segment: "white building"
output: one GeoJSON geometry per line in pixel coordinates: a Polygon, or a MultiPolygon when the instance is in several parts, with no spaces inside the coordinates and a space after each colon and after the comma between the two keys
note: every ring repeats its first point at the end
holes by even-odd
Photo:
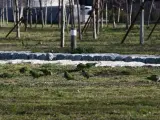
{"type": "MultiPolygon", "coordinates": [[[[58,3],[59,0],[42,0],[42,5],[43,7],[48,6],[58,6],[59,5],[59,1],[58,3]]],[[[33,7],[39,7],[40,5],[39,4],[39,0],[32,0],[33,7]]],[[[68,4],[69,2],[69,0],[64,0],[65,4],[68,4]]]]}

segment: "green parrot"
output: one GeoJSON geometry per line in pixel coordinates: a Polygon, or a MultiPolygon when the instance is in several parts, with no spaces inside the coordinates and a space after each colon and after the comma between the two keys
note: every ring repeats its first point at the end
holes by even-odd
{"type": "Polygon", "coordinates": [[[88,69],[95,66],[97,63],[88,63],[84,64],[80,63],[79,65],[78,63],[76,70],[83,70],[87,68],[88,69]]]}
{"type": "Polygon", "coordinates": [[[78,71],[85,69],[86,67],[86,65],[81,63],[79,65],[78,63],[76,70],[80,70],[78,71]]]}
{"type": "Polygon", "coordinates": [[[34,70],[36,71],[32,70],[31,69],[30,74],[31,74],[33,78],[38,78],[44,75],[43,74],[41,71],[38,71],[34,70]]]}
{"type": "Polygon", "coordinates": [[[160,76],[156,75],[152,75],[149,77],[146,78],[148,79],[156,82],[160,82],[160,76]]]}
{"type": "Polygon", "coordinates": [[[27,67],[23,67],[19,69],[19,72],[21,73],[25,73],[29,70],[28,69],[27,67]]]}
{"type": "Polygon", "coordinates": [[[86,63],[86,68],[96,67],[94,66],[98,63],[86,63]]]}
{"type": "Polygon", "coordinates": [[[66,71],[64,73],[64,77],[68,80],[74,80],[74,78],[71,74],[66,71]]]}
{"type": "Polygon", "coordinates": [[[48,76],[46,75],[52,75],[52,72],[50,70],[46,69],[41,69],[40,72],[41,70],[44,74],[44,75],[48,76]]]}
{"type": "Polygon", "coordinates": [[[82,70],[82,74],[85,78],[89,79],[90,77],[89,73],[84,70],[82,70]]]}

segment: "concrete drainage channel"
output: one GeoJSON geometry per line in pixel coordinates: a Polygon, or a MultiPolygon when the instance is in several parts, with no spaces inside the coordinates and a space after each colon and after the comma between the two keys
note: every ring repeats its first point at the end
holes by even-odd
{"type": "Polygon", "coordinates": [[[27,63],[27,62],[35,64],[42,64],[53,63],[57,64],[58,63],[64,65],[70,65],[68,64],[76,65],[80,63],[95,62],[97,63],[97,66],[160,66],[160,56],[150,55],[123,55],[112,53],[98,54],[76,54],[58,53],[32,53],[29,51],[23,51],[19,52],[15,51],[0,51],[0,62],[1,64],[10,63],[16,64],[17,63],[27,63]]]}

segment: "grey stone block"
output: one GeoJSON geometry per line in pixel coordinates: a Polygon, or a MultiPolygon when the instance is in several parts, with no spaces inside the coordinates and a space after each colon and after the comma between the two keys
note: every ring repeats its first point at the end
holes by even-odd
{"type": "Polygon", "coordinates": [[[60,54],[56,56],[56,60],[64,60],[66,57],[62,54],[60,54]]]}
{"type": "Polygon", "coordinates": [[[82,56],[82,59],[80,60],[89,61],[93,61],[93,59],[94,61],[93,56],[86,55],[82,56]]]}
{"type": "Polygon", "coordinates": [[[73,58],[74,61],[77,61],[82,59],[82,56],[80,55],[74,55],[73,58]]]}
{"type": "Polygon", "coordinates": [[[103,60],[103,56],[94,56],[93,59],[95,61],[102,61],[103,60]]]}
{"type": "Polygon", "coordinates": [[[145,58],[145,63],[151,64],[156,63],[156,58],[145,58]]]}
{"type": "Polygon", "coordinates": [[[74,58],[72,54],[66,54],[65,57],[67,60],[73,60],[74,58]]]}
{"type": "Polygon", "coordinates": [[[124,57],[122,56],[116,56],[115,59],[115,61],[123,61],[124,57]]]}
{"type": "Polygon", "coordinates": [[[47,60],[47,55],[45,53],[41,53],[36,55],[38,60],[47,60]]]}
{"type": "Polygon", "coordinates": [[[12,53],[3,53],[2,56],[3,61],[5,59],[12,59],[12,53]]]}
{"type": "Polygon", "coordinates": [[[29,57],[28,53],[13,53],[12,55],[12,59],[26,59],[26,61],[29,57]]]}
{"type": "Polygon", "coordinates": [[[133,58],[132,61],[139,62],[145,62],[144,58],[136,57],[137,58],[133,58]]]}
{"type": "Polygon", "coordinates": [[[160,58],[156,58],[156,64],[160,64],[160,58]]]}
{"type": "Polygon", "coordinates": [[[37,55],[33,53],[29,54],[29,59],[37,59],[37,55]]]}
{"type": "Polygon", "coordinates": [[[0,60],[3,60],[4,58],[4,57],[3,53],[0,53],[0,60]]]}
{"type": "Polygon", "coordinates": [[[126,56],[128,57],[124,57],[123,60],[123,61],[127,62],[131,62],[132,61],[132,57],[130,56],[126,56]]]}

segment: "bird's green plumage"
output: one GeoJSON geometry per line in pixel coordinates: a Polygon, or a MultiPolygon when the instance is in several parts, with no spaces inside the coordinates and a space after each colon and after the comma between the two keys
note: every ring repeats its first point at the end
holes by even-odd
{"type": "Polygon", "coordinates": [[[27,67],[23,67],[19,69],[19,72],[22,73],[26,73],[29,69],[27,67]]]}
{"type": "Polygon", "coordinates": [[[66,71],[64,73],[64,77],[68,80],[74,80],[74,78],[71,74],[66,71]]]}
{"type": "Polygon", "coordinates": [[[82,70],[82,74],[85,78],[89,79],[90,77],[89,72],[88,72],[84,70],[82,70]]]}
{"type": "Polygon", "coordinates": [[[76,70],[81,70],[88,69],[95,66],[97,64],[95,63],[88,63],[84,64],[80,63],[79,65],[78,63],[76,70]]]}
{"type": "Polygon", "coordinates": [[[44,74],[44,75],[48,76],[46,75],[52,75],[52,72],[50,70],[46,69],[40,69],[40,72],[41,70],[44,74]]]}
{"type": "Polygon", "coordinates": [[[44,75],[43,74],[41,71],[31,70],[30,73],[33,78],[38,78],[44,75]]]}
{"type": "Polygon", "coordinates": [[[87,63],[86,65],[86,69],[87,68],[95,67],[96,63],[87,63]]]}
{"type": "Polygon", "coordinates": [[[147,77],[147,79],[157,82],[159,82],[160,80],[160,76],[156,75],[152,75],[149,77],[147,77]]]}
{"type": "Polygon", "coordinates": [[[86,68],[86,65],[81,63],[79,65],[78,63],[76,70],[82,70],[86,68]]]}

